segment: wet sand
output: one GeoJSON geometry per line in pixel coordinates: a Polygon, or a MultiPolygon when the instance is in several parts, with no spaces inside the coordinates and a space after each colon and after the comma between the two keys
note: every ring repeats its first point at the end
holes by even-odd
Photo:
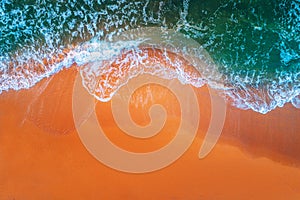
{"type": "MultiPolygon", "coordinates": [[[[200,124],[196,139],[186,153],[173,164],[156,172],[141,174],[132,174],[120,172],[107,167],[98,161],[89,153],[80,140],[75,128],[72,115],[72,90],[77,71],[75,66],[42,81],[29,90],[3,92],[0,96],[0,199],[117,199],[292,199],[300,199],[300,111],[289,105],[277,109],[265,115],[249,111],[245,111],[229,106],[227,110],[226,122],[220,139],[211,153],[203,159],[198,158],[199,150],[208,127],[210,116],[210,104],[207,87],[195,89],[199,102],[201,113],[200,124]]],[[[171,132],[178,126],[179,117],[176,117],[178,110],[175,99],[168,95],[157,101],[169,106],[170,116],[163,131],[149,141],[134,139],[124,135],[114,124],[110,111],[110,102],[96,104],[97,115],[105,130],[109,130],[108,137],[116,144],[125,149],[138,152],[144,152],[159,148],[172,138],[171,132]]],[[[131,106],[133,118],[142,125],[149,120],[145,114],[131,106]]],[[[161,88],[152,87],[152,93],[160,92],[161,88]]]]}

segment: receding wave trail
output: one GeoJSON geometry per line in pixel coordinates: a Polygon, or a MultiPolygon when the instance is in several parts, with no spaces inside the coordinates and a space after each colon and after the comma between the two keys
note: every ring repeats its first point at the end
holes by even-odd
{"type": "Polygon", "coordinates": [[[48,1],[38,0],[34,4],[5,1],[0,2],[0,92],[10,90],[17,90],[31,87],[44,78],[52,75],[64,68],[77,63],[84,81],[84,85],[89,92],[101,101],[108,101],[114,93],[131,78],[143,73],[150,73],[166,78],[177,78],[184,84],[189,83],[197,87],[208,84],[216,88],[234,105],[243,109],[250,109],[262,113],[266,113],[288,102],[292,103],[296,108],[300,108],[300,33],[300,1],[265,1],[261,3],[254,1],[198,1],[194,0],[172,1],[130,1],[126,0],[118,1],[48,1]],[[107,73],[111,71],[111,77],[115,77],[114,84],[109,83],[107,73]]]}

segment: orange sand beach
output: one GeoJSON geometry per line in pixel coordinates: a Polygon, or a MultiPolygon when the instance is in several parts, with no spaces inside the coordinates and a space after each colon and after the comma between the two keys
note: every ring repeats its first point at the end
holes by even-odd
{"type": "MultiPolygon", "coordinates": [[[[300,199],[300,111],[288,104],[265,115],[249,111],[243,111],[228,105],[226,119],[222,134],[217,144],[209,155],[203,159],[199,159],[198,154],[210,120],[210,101],[207,87],[195,88],[201,112],[201,118],[196,138],[183,156],[167,167],[154,172],[138,174],[125,173],[109,168],[94,158],[81,142],[75,127],[72,112],[72,95],[74,82],[78,72],[75,65],[49,78],[43,80],[33,87],[27,90],[3,92],[0,97],[0,199],[6,200],[17,199],[234,199],[300,199]]],[[[129,151],[138,152],[152,151],[161,147],[173,137],[180,120],[176,99],[167,91],[164,95],[154,99],[148,104],[157,103],[164,105],[168,111],[168,117],[165,126],[159,134],[147,140],[133,138],[125,134],[115,125],[111,112],[111,102],[98,102],[96,106],[96,114],[108,138],[118,146],[129,151]]],[[[150,105],[144,105],[144,109],[131,105],[129,109],[133,119],[142,126],[149,122],[147,111],[150,105]]],[[[153,95],[160,93],[165,89],[158,86],[151,86],[150,90],[153,95]]],[[[142,88],[134,95],[144,95],[146,88],[142,88]]]]}

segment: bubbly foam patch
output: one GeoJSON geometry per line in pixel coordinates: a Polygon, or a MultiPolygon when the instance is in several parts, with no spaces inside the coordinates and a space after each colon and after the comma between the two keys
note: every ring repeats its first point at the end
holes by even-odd
{"type": "Polygon", "coordinates": [[[121,53],[121,55],[111,61],[104,61],[100,63],[97,62],[85,65],[81,70],[81,74],[83,78],[83,83],[90,93],[94,95],[99,101],[106,101],[110,100],[115,92],[130,79],[142,74],[149,74],[158,76],[167,79],[172,79],[177,78],[184,84],[192,84],[198,87],[202,86],[204,82],[199,72],[192,67],[188,62],[176,54],[169,52],[166,49],[162,50],[151,47],[137,48],[121,53]],[[99,70],[93,70],[91,75],[91,68],[95,68],[99,70]]]}
{"type": "Polygon", "coordinates": [[[298,95],[298,96],[293,98],[291,102],[292,102],[292,103],[295,107],[300,109],[300,95],[298,95]]]}
{"type": "Polygon", "coordinates": [[[140,28],[123,33],[121,36],[110,38],[110,42],[106,44],[106,51],[101,51],[106,55],[111,55],[108,59],[99,52],[94,52],[86,56],[91,60],[80,69],[81,74],[83,79],[83,83],[87,90],[99,100],[104,101],[110,100],[112,96],[122,85],[126,84],[128,80],[142,74],[152,74],[167,79],[172,79],[177,78],[183,84],[191,84],[200,88],[203,84],[208,83],[215,87],[221,87],[222,79],[222,75],[218,73],[217,69],[210,57],[202,47],[198,43],[191,39],[186,38],[183,34],[170,30],[162,30],[159,28],[140,28]],[[119,44],[126,44],[126,47],[121,45],[119,44]],[[137,41],[135,44],[131,41],[137,41]]]}

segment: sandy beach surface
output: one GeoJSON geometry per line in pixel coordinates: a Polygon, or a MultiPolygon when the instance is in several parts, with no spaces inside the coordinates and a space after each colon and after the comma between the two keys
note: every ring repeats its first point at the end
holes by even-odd
{"type": "MultiPolygon", "coordinates": [[[[74,81],[78,73],[75,65],[49,78],[43,80],[31,88],[18,91],[3,92],[0,96],[0,200],[39,199],[232,199],[256,199],[284,199],[295,200],[300,198],[300,111],[288,104],[265,115],[228,106],[225,124],[220,139],[211,153],[202,160],[197,157],[210,120],[211,112],[207,87],[195,88],[201,112],[200,123],[196,138],[184,155],[171,165],[155,172],[138,174],[125,173],[107,167],[93,157],[87,150],[82,143],[75,128],[72,112],[72,96],[74,81]]],[[[113,121],[110,102],[103,103],[98,102],[96,108],[98,119],[106,132],[109,139],[122,148],[136,152],[143,152],[152,151],[162,146],[173,137],[180,118],[176,117],[178,113],[178,106],[174,97],[166,92],[166,96],[155,100],[169,109],[170,115],[166,122],[166,127],[157,135],[147,140],[135,139],[123,134],[113,121]]],[[[149,121],[148,115],[132,105],[130,111],[137,123],[144,125],[149,121]]],[[[151,89],[152,94],[159,93],[164,89],[154,85],[151,89]]]]}

